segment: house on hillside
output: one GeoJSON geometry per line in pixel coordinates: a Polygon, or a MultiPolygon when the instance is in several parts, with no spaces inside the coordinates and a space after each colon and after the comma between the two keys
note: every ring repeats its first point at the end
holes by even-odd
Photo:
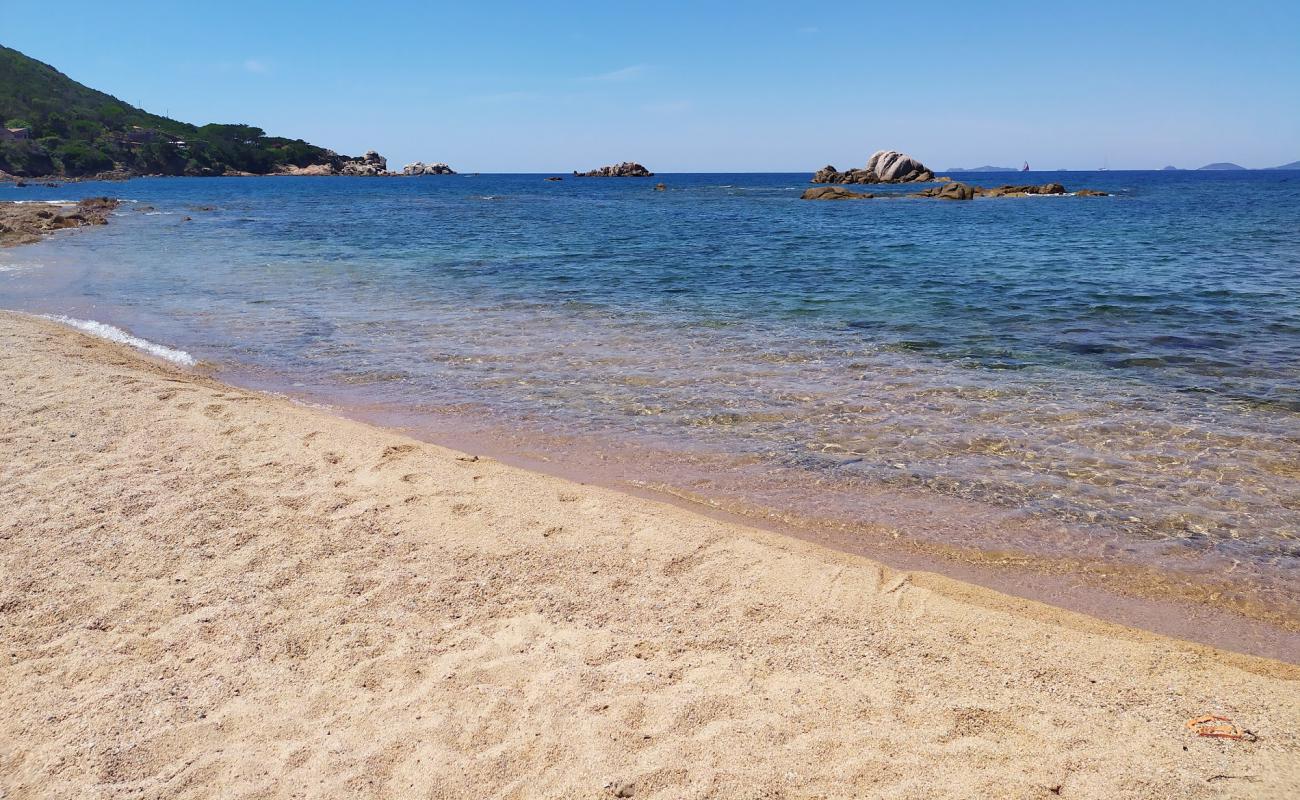
{"type": "Polygon", "coordinates": [[[11,128],[5,127],[0,127],[0,140],[6,140],[21,141],[30,139],[30,128],[24,127],[11,128]]]}

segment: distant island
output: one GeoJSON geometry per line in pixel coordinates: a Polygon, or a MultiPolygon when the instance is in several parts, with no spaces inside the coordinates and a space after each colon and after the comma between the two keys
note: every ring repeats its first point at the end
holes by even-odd
{"type": "Polygon", "coordinates": [[[267,136],[263,129],[243,124],[210,124],[198,126],[149,113],[106,94],[86,87],[54,69],[11,48],[0,46],[0,171],[18,177],[57,176],[72,178],[110,173],[111,177],[158,175],[211,176],[233,174],[379,174],[373,159],[351,158],[298,139],[267,136]]]}
{"type": "Polygon", "coordinates": [[[1162,171],[1179,171],[1180,168],[1170,165],[1162,167],[1162,171]]]}
{"type": "Polygon", "coordinates": [[[1300,160],[1292,162],[1274,167],[1267,168],[1273,170],[1300,170],[1300,160]]]}
{"type": "Polygon", "coordinates": [[[1019,171],[1017,168],[1011,167],[985,165],[973,168],[949,168],[947,172],[1015,172],[1019,171]]]}
{"type": "Polygon", "coordinates": [[[1208,164],[1199,168],[1199,170],[1245,170],[1246,168],[1231,162],[1216,162],[1214,163],[1208,164]]]}
{"type": "Polygon", "coordinates": [[[654,173],[639,163],[626,161],[618,164],[609,165],[584,172],[573,171],[573,177],[653,177],[654,173]]]}

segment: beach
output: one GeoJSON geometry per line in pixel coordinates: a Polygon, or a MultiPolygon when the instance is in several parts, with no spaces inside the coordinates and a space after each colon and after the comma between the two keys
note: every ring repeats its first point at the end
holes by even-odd
{"type": "Polygon", "coordinates": [[[862,557],[435,446],[285,399],[238,388],[49,321],[6,312],[0,316],[0,509],[0,797],[784,797],[1284,797],[1300,791],[1300,668],[1141,632],[926,573],[895,571],[862,557]],[[1206,713],[1227,716],[1250,735],[1240,740],[1197,736],[1185,723],[1206,713]]]}

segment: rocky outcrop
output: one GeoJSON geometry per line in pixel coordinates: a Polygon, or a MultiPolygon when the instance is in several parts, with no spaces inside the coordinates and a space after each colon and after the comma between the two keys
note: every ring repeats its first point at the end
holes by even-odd
{"type": "Polygon", "coordinates": [[[46,234],[61,229],[106,224],[110,213],[119,206],[120,200],[104,197],[95,197],[82,200],[75,204],[62,205],[0,202],[0,247],[38,242],[46,234]]]}
{"type": "Polygon", "coordinates": [[[898,151],[882,150],[872,154],[864,168],[854,168],[841,172],[829,165],[816,172],[811,181],[813,183],[836,184],[863,184],[886,183],[929,182],[935,179],[933,172],[923,165],[920,161],[898,151]]]}
{"type": "Polygon", "coordinates": [[[875,196],[871,194],[856,192],[837,186],[821,186],[808,189],[801,195],[801,199],[808,200],[837,200],[870,199],[875,196]]]}
{"type": "MultiPolygon", "coordinates": [[[[1069,193],[1064,186],[1058,183],[1049,183],[1041,185],[1006,185],[990,188],[974,186],[959,182],[951,182],[943,185],[929,188],[912,194],[911,197],[924,197],[948,200],[969,200],[978,197],[1024,197],[1032,195],[1064,195],[1069,193]]],[[[1075,196],[1107,196],[1107,193],[1095,190],[1083,189],[1074,193],[1075,196]]]]}
{"type": "Polygon", "coordinates": [[[607,166],[585,172],[574,171],[574,176],[579,177],[652,177],[654,174],[641,164],[634,162],[623,162],[619,164],[607,166]]]}
{"type": "Polygon", "coordinates": [[[947,200],[969,200],[974,198],[980,191],[979,187],[974,187],[961,182],[952,182],[924,190],[913,195],[917,197],[930,197],[947,200]]]}
{"type": "Polygon", "coordinates": [[[387,174],[387,160],[375,151],[371,150],[366,152],[361,159],[345,161],[338,170],[338,174],[354,176],[378,176],[387,174]]]}
{"type": "Polygon", "coordinates": [[[827,165],[816,172],[810,182],[820,184],[872,184],[881,182],[878,176],[864,169],[856,168],[841,172],[831,165],[827,165]]]}
{"type": "Polygon", "coordinates": [[[556,176],[551,176],[544,179],[545,181],[552,182],[560,182],[564,178],[556,176]]]}
{"type": "Polygon", "coordinates": [[[395,174],[387,171],[387,159],[372,149],[359,158],[348,158],[329,152],[331,162],[314,164],[300,167],[287,164],[274,174],[294,176],[390,176],[395,174]]]}
{"type": "Polygon", "coordinates": [[[339,174],[338,170],[333,166],[326,164],[316,164],[302,167],[292,166],[287,166],[281,170],[279,174],[294,176],[330,176],[339,174]]]}
{"type": "Polygon", "coordinates": [[[445,163],[440,162],[426,165],[425,163],[419,161],[405,165],[402,170],[402,174],[410,176],[429,175],[445,175],[456,174],[454,170],[445,163]]]}
{"type": "Polygon", "coordinates": [[[918,160],[901,152],[889,150],[876,151],[869,159],[865,169],[879,176],[881,182],[893,183],[910,182],[921,182],[933,180],[933,173],[918,160]]]}
{"type": "Polygon", "coordinates": [[[1009,196],[1015,197],[1033,195],[1059,195],[1067,193],[1065,187],[1058,183],[1048,183],[1041,185],[1004,185],[989,189],[981,189],[982,194],[992,197],[1009,196]]]}

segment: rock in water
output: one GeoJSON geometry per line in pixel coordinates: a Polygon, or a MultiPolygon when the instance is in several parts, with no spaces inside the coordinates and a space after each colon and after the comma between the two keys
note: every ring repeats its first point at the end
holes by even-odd
{"type": "Polygon", "coordinates": [[[994,188],[980,190],[984,194],[992,197],[1007,196],[1018,197],[1032,195],[1058,195],[1067,193],[1065,187],[1057,182],[1040,185],[1004,185],[994,188]]]}
{"type": "Polygon", "coordinates": [[[634,162],[623,162],[616,165],[611,165],[581,173],[574,171],[574,175],[580,177],[652,177],[654,174],[641,164],[634,162]]]}
{"type": "Polygon", "coordinates": [[[819,186],[807,190],[801,195],[801,199],[808,200],[835,200],[872,199],[874,194],[854,192],[838,186],[819,186]]]}
{"type": "Polygon", "coordinates": [[[917,193],[912,196],[923,197],[929,197],[947,200],[970,200],[982,192],[979,188],[960,182],[950,182],[939,186],[930,188],[917,193]]]}
{"type": "Polygon", "coordinates": [[[361,159],[345,161],[338,170],[338,174],[360,176],[377,176],[387,174],[387,160],[375,151],[371,150],[366,152],[361,159]]]}
{"type": "Polygon", "coordinates": [[[655,185],[654,190],[661,192],[666,191],[666,184],[660,182],[655,185]]]}
{"type": "Polygon", "coordinates": [[[834,166],[828,165],[816,173],[811,182],[832,184],[836,183],[847,184],[872,184],[881,182],[876,174],[867,170],[854,168],[843,172],[838,171],[834,166]]]}
{"type": "MultiPolygon", "coordinates": [[[[1064,186],[1058,183],[1049,183],[1041,185],[1006,185],[990,188],[969,185],[959,182],[952,182],[937,186],[909,195],[913,197],[925,197],[949,200],[968,200],[981,196],[994,198],[1001,197],[1025,197],[1033,195],[1064,195],[1069,193],[1064,186]]],[[[1077,196],[1105,196],[1107,193],[1094,190],[1083,189],[1073,193],[1077,196]]]]}
{"type": "Polygon", "coordinates": [[[934,180],[934,174],[919,161],[905,154],[890,150],[881,150],[871,156],[865,168],[855,168],[842,172],[829,165],[816,172],[811,183],[855,183],[860,184],[918,182],[929,182],[934,180]]]}
{"type": "Polygon", "coordinates": [[[877,175],[882,182],[916,182],[933,180],[933,173],[918,160],[900,152],[889,150],[881,150],[873,154],[867,161],[866,170],[877,175]]]}
{"type": "Polygon", "coordinates": [[[456,172],[445,163],[440,162],[426,165],[421,160],[404,166],[402,171],[404,175],[414,176],[423,175],[439,175],[456,174],[456,172]]]}

